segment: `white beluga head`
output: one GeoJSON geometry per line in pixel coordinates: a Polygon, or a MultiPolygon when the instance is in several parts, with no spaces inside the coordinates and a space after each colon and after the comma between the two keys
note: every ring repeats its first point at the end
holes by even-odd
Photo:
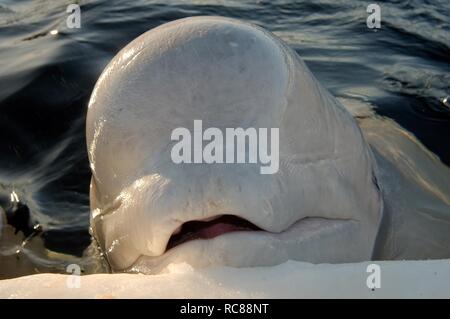
{"type": "MultiPolygon", "coordinates": [[[[91,193],[91,224],[93,234],[114,271],[158,272],[170,263],[185,262],[195,267],[218,265],[241,267],[275,265],[290,259],[316,263],[327,262],[332,263],[370,260],[382,212],[382,199],[373,174],[374,166],[371,153],[351,115],[319,84],[299,57],[276,37],[256,26],[231,19],[216,17],[194,17],[171,22],[151,30],[128,44],[107,66],[96,85],[89,104],[87,119],[87,142],[92,172],[91,193]],[[225,157],[222,164],[217,156],[215,163],[194,159],[194,153],[205,154],[207,145],[221,136],[225,145],[226,129],[240,128],[257,133],[259,140],[269,141],[265,155],[279,153],[264,162],[259,152],[256,163],[249,160],[236,163],[225,158],[227,146],[214,150],[225,157]],[[192,133],[192,163],[173,161],[173,148],[181,142],[174,139],[174,131],[181,128],[192,133]],[[272,172],[261,174],[261,167],[272,167],[272,172]],[[275,134],[273,128],[278,129],[279,139],[271,139],[275,134]],[[202,129],[193,126],[201,121],[202,129]],[[260,134],[266,128],[268,135],[260,134]]],[[[250,159],[254,145],[247,145],[245,155],[250,159]]]]}

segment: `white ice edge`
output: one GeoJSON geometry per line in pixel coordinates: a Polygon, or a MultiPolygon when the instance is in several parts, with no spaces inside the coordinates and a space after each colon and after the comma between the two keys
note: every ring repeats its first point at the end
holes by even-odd
{"type": "Polygon", "coordinates": [[[273,267],[240,268],[218,267],[195,270],[187,264],[173,264],[168,267],[167,273],[158,275],[118,274],[98,274],[79,277],[80,288],[73,288],[77,280],[69,275],[41,274],[0,281],[0,298],[450,298],[450,259],[445,260],[368,262],[347,264],[324,264],[316,265],[292,261],[273,267]],[[380,266],[381,274],[381,287],[373,290],[367,287],[366,282],[368,275],[367,266],[374,263],[380,266]]]}

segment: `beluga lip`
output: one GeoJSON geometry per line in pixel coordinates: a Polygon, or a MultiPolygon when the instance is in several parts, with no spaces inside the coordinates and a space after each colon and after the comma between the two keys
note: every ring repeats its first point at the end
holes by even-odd
{"type": "Polygon", "coordinates": [[[373,155],[354,119],[332,95],[317,81],[299,56],[276,36],[258,26],[233,19],[217,17],[192,17],[171,22],[148,31],[130,43],[109,63],[96,84],[88,107],[86,136],[92,173],[91,192],[92,232],[114,271],[124,271],[136,266],[143,272],[156,272],[169,263],[186,262],[195,267],[217,265],[244,267],[273,265],[290,259],[318,263],[363,261],[371,258],[382,213],[382,197],[372,178],[374,170],[373,155]],[[245,144],[246,148],[227,155],[226,128],[254,128],[259,138],[245,144]],[[170,137],[175,128],[193,128],[189,147],[185,147],[187,161],[175,162],[170,155],[177,142],[170,137]],[[265,140],[266,150],[255,158],[248,149],[265,140]],[[277,146],[267,136],[259,137],[273,128],[278,138],[277,146]],[[218,138],[214,146],[223,152],[219,155],[207,147],[218,138]],[[207,129],[220,129],[221,134],[208,134],[207,129]],[[201,120],[202,129],[195,129],[195,120],[201,120]],[[242,162],[238,155],[249,155],[242,162]],[[198,134],[200,143],[192,142],[198,134]],[[197,148],[203,156],[195,156],[197,148]]]}
{"type": "Polygon", "coordinates": [[[241,231],[261,231],[262,229],[248,221],[235,215],[221,215],[208,218],[205,220],[194,220],[183,223],[172,235],[169,240],[167,245],[166,252],[172,248],[192,240],[203,239],[211,239],[226,233],[241,231]]]}

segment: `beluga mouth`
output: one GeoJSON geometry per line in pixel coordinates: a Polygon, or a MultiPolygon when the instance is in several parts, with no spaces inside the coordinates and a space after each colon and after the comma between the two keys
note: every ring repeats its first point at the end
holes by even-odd
{"type": "Polygon", "coordinates": [[[220,215],[207,220],[195,221],[190,221],[185,223],[176,230],[171,236],[167,245],[166,252],[172,248],[192,240],[203,239],[211,239],[226,233],[242,231],[261,231],[262,229],[248,221],[235,215],[220,215]]]}
{"type": "MultiPolygon", "coordinates": [[[[144,273],[157,273],[169,264],[185,262],[197,268],[217,265],[244,267],[276,265],[290,259],[316,263],[334,263],[370,260],[382,213],[383,204],[380,190],[374,182],[374,161],[371,151],[354,119],[344,108],[314,77],[300,57],[281,40],[269,32],[249,23],[221,17],[192,17],[171,22],[146,32],[122,49],[104,70],[95,87],[88,106],[86,135],[92,177],[90,194],[92,231],[113,271],[136,271],[144,273]],[[199,119],[204,127],[224,132],[227,128],[241,128],[247,132],[262,132],[268,128],[277,128],[277,148],[268,146],[279,153],[274,162],[277,166],[268,174],[261,174],[261,165],[250,161],[227,160],[228,149],[224,141],[216,141],[215,145],[224,145],[222,161],[195,161],[195,149],[216,155],[211,149],[205,151],[213,137],[220,139],[223,134],[211,134],[205,138],[207,131],[195,130],[192,135],[201,142],[183,149],[188,152],[194,149],[194,163],[175,162],[170,155],[177,142],[170,139],[176,128],[189,128],[199,119]]],[[[249,147],[230,155],[247,155],[252,145],[235,143],[249,147]]]]}

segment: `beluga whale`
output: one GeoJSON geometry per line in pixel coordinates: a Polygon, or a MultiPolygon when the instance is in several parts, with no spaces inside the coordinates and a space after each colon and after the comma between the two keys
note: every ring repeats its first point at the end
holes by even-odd
{"type": "Polygon", "coordinates": [[[163,24],[139,36],[120,51],[106,67],[95,86],[88,106],[87,121],[87,145],[92,177],[90,190],[92,235],[113,271],[157,273],[172,263],[186,263],[199,268],[217,265],[236,267],[272,266],[291,260],[319,263],[345,263],[392,257],[395,252],[382,241],[393,236],[389,231],[379,231],[387,219],[389,200],[384,195],[383,178],[375,154],[354,117],[315,78],[298,54],[276,36],[253,24],[223,17],[191,17],[163,24]],[[265,175],[261,173],[261,156],[275,153],[276,168],[265,175]],[[202,130],[195,127],[199,120],[202,130]]]}

